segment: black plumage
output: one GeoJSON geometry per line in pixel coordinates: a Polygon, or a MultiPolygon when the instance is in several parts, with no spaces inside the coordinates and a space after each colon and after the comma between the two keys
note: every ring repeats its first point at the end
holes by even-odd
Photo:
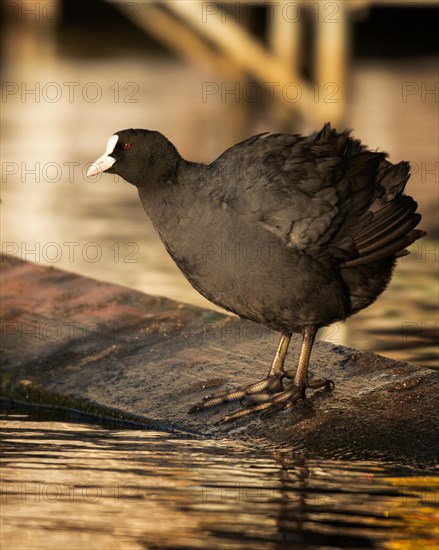
{"type": "Polygon", "coordinates": [[[137,187],[142,204],[171,256],[195,289],[214,303],[242,317],[283,333],[276,358],[266,379],[243,389],[208,396],[195,410],[250,395],[258,404],[228,417],[236,418],[254,410],[273,410],[289,405],[303,395],[306,387],[331,386],[327,380],[308,383],[307,366],[316,330],[336,321],[343,320],[374,302],[389,283],[397,257],[407,253],[406,247],[425,234],[415,228],[422,217],[416,212],[417,204],[412,198],[403,194],[410,168],[408,163],[391,164],[384,153],[370,151],[347,131],[338,133],[328,123],[320,131],[308,136],[281,134],[260,134],[231,147],[210,164],[193,163],[182,159],[174,146],[159,132],[129,129],[118,132],[109,140],[106,153],[90,169],[90,174],[105,171],[118,174],[137,187]],[[299,365],[290,388],[284,389],[283,380],[294,376],[282,367],[292,332],[305,334],[299,365]]]}

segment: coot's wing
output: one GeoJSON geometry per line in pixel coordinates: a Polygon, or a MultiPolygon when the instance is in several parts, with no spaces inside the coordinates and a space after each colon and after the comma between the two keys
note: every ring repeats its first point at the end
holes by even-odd
{"type": "Polygon", "coordinates": [[[367,151],[363,145],[349,136],[349,132],[337,133],[327,123],[320,132],[305,138],[300,136],[277,134],[255,136],[228,150],[214,163],[221,176],[222,201],[239,207],[239,211],[253,223],[258,223],[270,233],[281,239],[285,247],[290,247],[317,258],[324,257],[347,266],[370,262],[380,258],[396,254],[422,235],[424,232],[412,231],[420,219],[419,214],[415,214],[416,202],[401,194],[409,176],[409,163],[393,165],[385,160],[386,154],[367,151]]]}

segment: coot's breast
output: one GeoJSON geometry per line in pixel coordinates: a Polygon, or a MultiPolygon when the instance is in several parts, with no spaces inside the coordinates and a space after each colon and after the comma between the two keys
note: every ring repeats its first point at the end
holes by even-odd
{"type": "Polygon", "coordinates": [[[279,238],[267,232],[263,226],[256,223],[250,224],[230,208],[212,208],[198,195],[183,209],[188,213],[178,220],[168,193],[166,204],[159,209],[161,216],[158,225],[154,208],[150,207],[148,213],[169,253],[185,276],[196,290],[212,302],[243,317],[265,325],[277,330],[300,332],[304,326],[311,324],[323,326],[346,317],[349,305],[346,286],[341,277],[339,269],[330,265],[325,265],[291,246],[286,248],[279,238]]]}

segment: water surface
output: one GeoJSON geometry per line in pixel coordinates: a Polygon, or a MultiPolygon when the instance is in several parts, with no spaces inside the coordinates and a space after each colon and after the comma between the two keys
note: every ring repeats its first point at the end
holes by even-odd
{"type": "Polygon", "coordinates": [[[375,462],[323,461],[293,455],[285,451],[269,452],[232,440],[195,439],[189,435],[150,431],[118,424],[99,424],[89,418],[4,402],[1,422],[3,445],[1,546],[16,550],[75,550],[188,549],[252,549],[305,548],[319,550],[335,548],[437,549],[437,530],[438,480],[433,471],[420,471],[405,465],[392,465],[375,462]]]}

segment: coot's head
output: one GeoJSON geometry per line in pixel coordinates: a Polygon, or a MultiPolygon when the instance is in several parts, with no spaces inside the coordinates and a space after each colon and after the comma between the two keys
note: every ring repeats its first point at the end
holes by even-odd
{"type": "Polygon", "coordinates": [[[149,185],[163,184],[172,177],[177,168],[178,163],[181,158],[173,145],[159,132],[140,129],[127,129],[118,132],[109,138],[104,154],[93,163],[87,172],[87,176],[97,175],[102,172],[118,174],[128,182],[138,187],[149,185]]]}

